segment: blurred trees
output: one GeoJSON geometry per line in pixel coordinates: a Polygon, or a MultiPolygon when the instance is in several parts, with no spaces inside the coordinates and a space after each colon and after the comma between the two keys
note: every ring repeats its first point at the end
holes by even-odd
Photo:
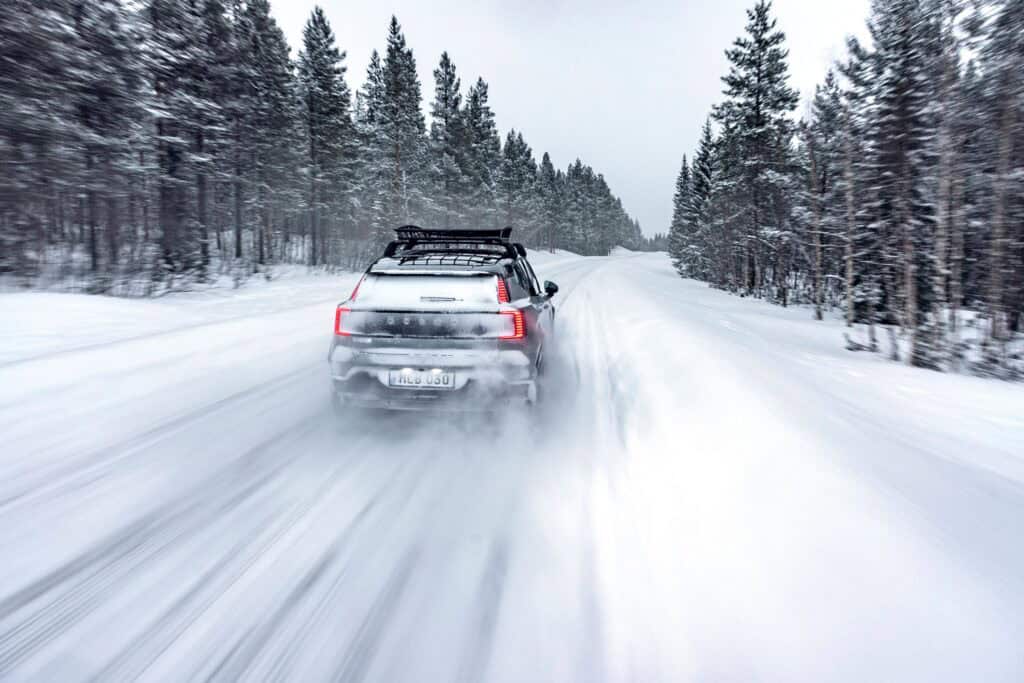
{"type": "Polygon", "coordinates": [[[863,342],[851,329],[850,347],[877,349],[876,326],[900,332],[904,345],[889,344],[893,356],[903,347],[910,364],[938,369],[959,367],[966,361],[965,325],[974,325],[980,349],[971,362],[984,371],[1008,376],[1022,367],[1010,341],[1021,332],[1024,309],[1024,0],[874,0],[869,21],[871,46],[849,40],[846,60],[827,73],[797,126],[789,116],[797,99],[786,83],[784,36],[774,28],[770,2],[760,0],[749,12],[746,33],[727,53],[730,63],[722,103],[714,108],[715,134],[706,130],[695,162],[681,173],[675,205],[689,207],[689,219],[681,219],[669,247],[683,274],[735,292],[781,303],[796,301],[814,304],[817,317],[827,308],[843,307],[848,326],[863,325],[863,342]]]}
{"type": "Polygon", "coordinates": [[[614,246],[651,247],[600,174],[577,160],[565,171],[556,170],[545,153],[539,166],[521,132],[509,131],[502,145],[486,82],[479,78],[464,94],[453,61],[444,53],[436,69],[428,129],[414,56],[396,19],[388,27],[384,52],[372,56],[365,82],[354,98],[346,81],[345,57],[321,8],[312,11],[295,61],[266,0],[148,0],[136,4],[120,0],[14,0],[0,19],[0,273],[30,284],[46,281],[91,291],[141,295],[229,274],[240,278],[282,261],[352,268],[372,256],[396,226],[407,222],[440,227],[493,227],[512,224],[518,238],[532,245],[604,254],[614,246]]]}

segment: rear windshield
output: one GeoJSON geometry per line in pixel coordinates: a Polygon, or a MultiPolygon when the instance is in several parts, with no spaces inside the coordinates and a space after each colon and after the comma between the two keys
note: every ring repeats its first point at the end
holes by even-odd
{"type": "Polygon", "coordinates": [[[488,274],[456,275],[434,275],[368,274],[360,286],[356,300],[358,304],[380,308],[407,309],[452,308],[479,308],[482,304],[493,308],[497,303],[497,289],[496,276],[488,274]]]}

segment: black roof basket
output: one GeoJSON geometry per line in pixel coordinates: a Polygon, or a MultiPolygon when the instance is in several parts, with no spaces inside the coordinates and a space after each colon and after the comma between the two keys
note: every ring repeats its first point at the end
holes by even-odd
{"type": "Polygon", "coordinates": [[[425,229],[411,224],[396,229],[397,239],[390,242],[384,252],[384,257],[412,258],[418,256],[446,254],[467,254],[489,256],[493,259],[504,258],[515,258],[520,252],[510,240],[512,228],[489,229],[449,230],[425,229]]]}

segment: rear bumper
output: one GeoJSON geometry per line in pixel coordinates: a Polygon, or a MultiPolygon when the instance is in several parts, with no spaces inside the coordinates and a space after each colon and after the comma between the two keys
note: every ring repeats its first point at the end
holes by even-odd
{"type": "Polygon", "coordinates": [[[496,349],[432,349],[414,348],[360,349],[335,344],[331,349],[330,362],[333,391],[340,406],[394,410],[486,411],[507,406],[529,404],[537,399],[535,369],[525,352],[496,349]],[[422,370],[437,369],[455,373],[454,389],[414,388],[395,388],[388,385],[389,372],[403,368],[422,370]]]}
{"type": "Polygon", "coordinates": [[[401,389],[386,387],[365,375],[345,381],[334,378],[333,389],[341,408],[348,407],[393,410],[438,410],[458,412],[481,412],[503,407],[529,404],[536,397],[534,380],[494,386],[484,386],[470,382],[461,389],[453,390],[421,389],[401,389]]]}

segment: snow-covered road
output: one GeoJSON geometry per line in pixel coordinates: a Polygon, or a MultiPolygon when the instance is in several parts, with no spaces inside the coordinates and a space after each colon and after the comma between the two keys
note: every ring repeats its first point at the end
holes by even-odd
{"type": "Polygon", "coordinates": [[[0,680],[593,681],[1024,681],[1024,390],[1021,386],[914,370],[842,349],[837,326],[811,322],[806,310],[784,310],[729,296],[675,276],[663,255],[618,255],[606,259],[540,256],[538,273],[559,283],[558,354],[551,362],[545,414],[538,422],[516,414],[502,421],[401,415],[340,423],[328,412],[326,355],[334,303],[349,293],[354,275],[230,296],[132,303],[66,295],[0,294],[0,451],[0,680]]]}

